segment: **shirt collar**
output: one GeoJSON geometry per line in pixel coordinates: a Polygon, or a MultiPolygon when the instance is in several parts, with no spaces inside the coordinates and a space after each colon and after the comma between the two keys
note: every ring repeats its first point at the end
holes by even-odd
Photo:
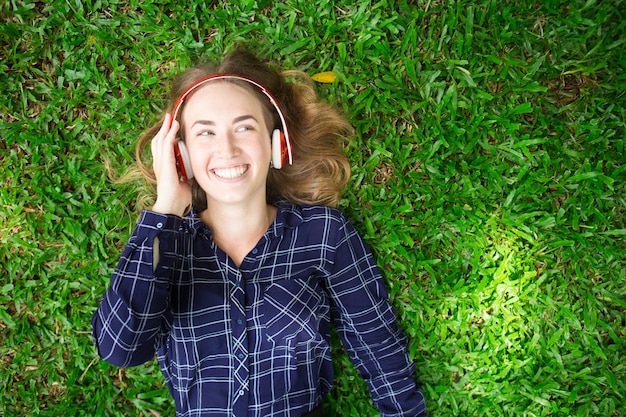
{"type": "MultiPolygon", "coordinates": [[[[268,230],[274,237],[278,237],[283,234],[285,229],[297,228],[303,221],[302,207],[294,204],[286,200],[279,200],[276,204],[278,208],[278,212],[274,221],[268,230]]],[[[196,237],[197,234],[205,234],[208,236],[212,236],[211,230],[204,224],[200,218],[200,212],[197,208],[192,207],[189,213],[186,217],[193,237],[196,237]]]]}

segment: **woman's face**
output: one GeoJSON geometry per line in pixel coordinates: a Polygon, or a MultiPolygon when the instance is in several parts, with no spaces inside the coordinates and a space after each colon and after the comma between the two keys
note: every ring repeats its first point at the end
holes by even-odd
{"type": "Polygon", "coordinates": [[[195,178],[207,195],[208,204],[214,203],[248,203],[255,199],[261,199],[265,203],[266,193],[266,181],[271,159],[271,145],[269,132],[264,115],[263,105],[253,93],[239,85],[224,81],[214,81],[200,88],[188,99],[182,114],[183,128],[195,178]]]}

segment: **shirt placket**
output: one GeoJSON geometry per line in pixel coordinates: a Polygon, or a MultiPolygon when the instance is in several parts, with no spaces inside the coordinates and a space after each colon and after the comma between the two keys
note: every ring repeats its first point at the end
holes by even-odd
{"type": "Polygon", "coordinates": [[[233,409],[235,417],[243,416],[247,415],[249,380],[248,351],[248,345],[246,328],[244,284],[242,274],[239,270],[231,270],[230,273],[233,284],[230,297],[231,305],[231,317],[233,364],[233,409]]]}

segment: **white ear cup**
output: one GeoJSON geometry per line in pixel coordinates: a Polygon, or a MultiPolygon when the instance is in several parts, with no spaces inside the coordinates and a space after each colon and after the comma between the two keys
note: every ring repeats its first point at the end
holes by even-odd
{"type": "Polygon", "coordinates": [[[276,169],[281,169],[283,165],[282,144],[283,138],[282,133],[279,129],[275,129],[272,134],[271,144],[272,150],[272,167],[276,169]]]}
{"type": "Polygon", "coordinates": [[[193,179],[194,175],[192,171],[190,158],[189,153],[185,144],[183,141],[178,141],[175,145],[177,149],[175,147],[175,153],[177,157],[177,167],[181,176],[186,180],[193,179]]]}

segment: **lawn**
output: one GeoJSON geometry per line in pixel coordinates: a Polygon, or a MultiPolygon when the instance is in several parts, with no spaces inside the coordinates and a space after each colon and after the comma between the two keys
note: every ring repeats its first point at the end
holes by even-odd
{"type": "MultiPolygon", "coordinates": [[[[156,363],[124,370],[98,360],[90,336],[90,320],[141,208],[142,183],[113,184],[105,167],[120,173],[133,163],[134,144],[143,130],[159,117],[171,78],[194,63],[218,58],[235,44],[243,44],[284,67],[301,69],[311,74],[334,70],[336,82],[315,84],[322,98],[337,105],[353,123],[357,134],[346,147],[354,172],[340,205],[369,243],[385,276],[392,299],[407,335],[432,416],[626,416],[626,4],[622,1],[382,0],[378,2],[322,1],[157,2],[147,1],[51,0],[45,2],[5,0],[0,4],[0,164],[4,179],[0,191],[0,416],[174,416],[173,406],[156,363]]],[[[324,407],[331,416],[376,416],[366,388],[339,345],[335,343],[336,384],[324,407]]]]}

